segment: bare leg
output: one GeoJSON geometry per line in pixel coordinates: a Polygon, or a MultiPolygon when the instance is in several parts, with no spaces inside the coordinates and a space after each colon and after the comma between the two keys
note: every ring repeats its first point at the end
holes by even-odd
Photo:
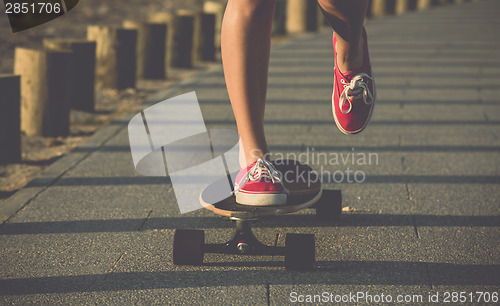
{"type": "Polygon", "coordinates": [[[229,96],[235,116],[241,141],[240,154],[240,166],[245,167],[269,152],[264,132],[264,112],[267,89],[271,31],[272,21],[276,0],[229,0],[224,17],[221,34],[221,49],[225,78],[229,96]]]}
{"type": "Polygon", "coordinates": [[[328,22],[334,31],[337,38],[337,44],[336,48],[337,56],[337,61],[340,71],[345,72],[360,69],[363,65],[363,43],[361,34],[369,0],[317,0],[328,22]]]}

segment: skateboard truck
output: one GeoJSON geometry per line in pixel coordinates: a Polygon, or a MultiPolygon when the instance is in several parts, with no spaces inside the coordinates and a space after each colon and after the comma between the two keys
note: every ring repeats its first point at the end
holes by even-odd
{"type": "Polygon", "coordinates": [[[231,217],[230,219],[236,224],[236,230],[232,238],[225,243],[219,244],[205,244],[205,252],[210,253],[236,254],[249,255],[284,255],[284,251],[282,247],[272,246],[268,246],[260,242],[254,234],[251,227],[251,223],[259,219],[246,219],[231,217]]]}

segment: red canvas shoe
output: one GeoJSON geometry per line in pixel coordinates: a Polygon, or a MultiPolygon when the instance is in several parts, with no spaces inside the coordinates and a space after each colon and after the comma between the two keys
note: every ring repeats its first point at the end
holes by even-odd
{"type": "Polygon", "coordinates": [[[270,162],[260,159],[259,159],[246,168],[240,170],[236,178],[234,192],[237,203],[247,205],[263,206],[274,205],[282,205],[286,204],[287,196],[287,191],[284,187],[279,173],[270,162]]]}
{"type": "Polygon", "coordinates": [[[367,36],[364,27],[362,35],[364,42],[363,46],[364,50],[364,64],[361,70],[342,73],[338,68],[335,49],[337,40],[335,35],[333,36],[334,56],[335,60],[334,75],[334,82],[332,100],[332,106],[334,119],[338,128],[345,134],[355,134],[361,132],[366,126],[372,113],[376,97],[375,83],[373,77],[369,58],[367,36]]]}

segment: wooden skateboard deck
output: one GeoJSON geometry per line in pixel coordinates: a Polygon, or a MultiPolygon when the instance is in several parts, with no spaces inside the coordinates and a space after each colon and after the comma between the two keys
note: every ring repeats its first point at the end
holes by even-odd
{"type": "MultiPolygon", "coordinates": [[[[295,212],[306,208],[314,204],[321,198],[322,192],[322,188],[320,179],[317,174],[309,166],[293,160],[277,160],[272,163],[281,175],[285,188],[290,191],[286,205],[260,206],[243,205],[236,203],[235,195],[228,195],[228,197],[222,200],[215,200],[221,198],[218,192],[227,186],[229,178],[216,181],[203,190],[200,196],[200,202],[203,207],[212,211],[217,214],[232,218],[250,219],[268,216],[285,214],[295,212]]],[[[236,177],[236,174],[231,174],[231,177],[236,177]]]]}

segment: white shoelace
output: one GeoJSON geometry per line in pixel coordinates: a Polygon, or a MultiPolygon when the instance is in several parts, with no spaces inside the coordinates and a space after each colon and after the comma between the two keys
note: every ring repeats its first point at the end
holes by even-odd
{"type": "Polygon", "coordinates": [[[273,183],[281,183],[281,175],[274,167],[270,162],[260,159],[258,159],[255,164],[245,175],[241,180],[235,187],[235,192],[241,189],[245,184],[248,180],[255,181],[262,179],[260,178],[265,178],[269,179],[273,183]]]}
{"type": "Polygon", "coordinates": [[[372,80],[372,84],[374,79],[365,73],[361,73],[352,78],[351,82],[347,82],[341,79],[341,83],[344,85],[344,89],[340,95],[339,102],[339,106],[342,113],[345,114],[349,113],[352,109],[352,100],[362,98],[363,102],[368,105],[372,104],[374,100],[374,94],[369,90],[368,85],[364,80],[366,78],[372,80]],[[349,104],[349,110],[344,110],[343,108],[347,101],[349,104]]]}

